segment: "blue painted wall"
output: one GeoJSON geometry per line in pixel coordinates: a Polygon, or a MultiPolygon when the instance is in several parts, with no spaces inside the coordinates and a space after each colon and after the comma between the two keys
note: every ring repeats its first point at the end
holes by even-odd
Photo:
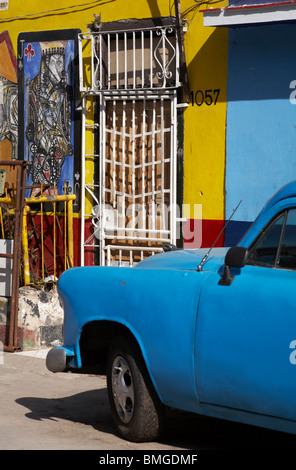
{"type": "Polygon", "coordinates": [[[296,178],[296,104],[291,104],[290,95],[296,87],[290,88],[291,81],[296,80],[296,24],[273,24],[229,29],[229,41],[227,109],[226,160],[225,178],[226,200],[226,219],[228,219],[239,201],[243,201],[227,228],[225,236],[225,245],[229,246],[235,243],[258,214],[264,204],[280,187],[296,178]]]}

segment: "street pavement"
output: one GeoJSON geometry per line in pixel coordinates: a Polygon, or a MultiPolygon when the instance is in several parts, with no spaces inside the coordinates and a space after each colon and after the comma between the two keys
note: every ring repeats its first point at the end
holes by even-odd
{"type": "Polygon", "coordinates": [[[226,450],[281,449],[295,449],[296,436],[266,430],[249,426],[194,415],[177,411],[169,411],[163,435],[158,442],[136,444],[126,441],[116,434],[110,414],[107,396],[105,377],[101,376],[69,373],[52,373],[47,370],[45,363],[46,349],[28,352],[14,353],[4,353],[0,363],[0,450],[112,450],[117,451],[140,450],[159,451],[226,450]]]}

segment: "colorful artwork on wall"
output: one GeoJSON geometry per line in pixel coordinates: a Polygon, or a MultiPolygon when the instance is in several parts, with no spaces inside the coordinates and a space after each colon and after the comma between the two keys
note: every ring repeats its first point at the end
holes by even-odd
{"type": "Polygon", "coordinates": [[[19,157],[31,162],[27,184],[31,187],[27,195],[34,195],[37,190],[36,186],[49,186],[45,194],[70,194],[74,192],[75,181],[75,173],[79,173],[80,149],[80,117],[75,111],[77,91],[75,86],[79,81],[75,79],[77,71],[77,38],[78,30],[67,30],[63,31],[52,31],[33,33],[23,33],[19,35],[18,44],[19,94],[19,157]]]}
{"type": "MultiPolygon", "coordinates": [[[[0,160],[9,161],[17,158],[18,134],[18,96],[17,73],[17,63],[16,58],[13,52],[13,46],[8,32],[6,31],[0,33],[0,160]]],[[[6,167],[4,180],[10,188],[15,182],[15,172],[8,167],[6,167]]]]}
{"type": "MultiPolygon", "coordinates": [[[[13,47],[8,32],[6,30],[0,34],[0,154],[2,160],[2,142],[6,141],[10,142],[11,149],[9,159],[15,159],[17,156],[17,125],[18,121],[17,110],[17,70],[16,59],[13,53],[13,47]]],[[[6,152],[5,152],[7,156],[7,145],[4,144],[6,152]]]]}

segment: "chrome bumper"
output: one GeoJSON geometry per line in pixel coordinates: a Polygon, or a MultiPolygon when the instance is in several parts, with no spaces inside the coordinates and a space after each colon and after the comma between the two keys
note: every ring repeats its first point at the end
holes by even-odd
{"type": "Polygon", "coordinates": [[[49,371],[54,372],[61,372],[65,371],[66,367],[66,350],[62,348],[52,348],[48,353],[46,357],[46,366],[49,371]]]}

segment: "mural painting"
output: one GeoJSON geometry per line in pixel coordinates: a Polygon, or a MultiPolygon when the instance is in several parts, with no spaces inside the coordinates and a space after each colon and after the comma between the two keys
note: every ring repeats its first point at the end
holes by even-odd
{"type": "Polygon", "coordinates": [[[17,125],[18,121],[17,110],[17,92],[18,94],[17,84],[13,82],[1,75],[0,76],[0,141],[1,143],[6,140],[10,141],[11,149],[11,159],[17,159],[17,125]]]}
{"type": "MultiPolygon", "coordinates": [[[[27,171],[26,198],[40,195],[41,184],[43,195],[48,196],[46,203],[30,205],[27,221],[30,262],[30,273],[35,283],[44,278],[56,278],[65,268],[68,261],[64,242],[66,235],[65,221],[67,212],[65,203],[61,201],[53,203],[52,195],[79,194],[80,188],[76,183],[80,173],[80,111],[76,111],[79,105],[77,85],[78,81],[77,35],[80,30],[62,30],[58,31],[32,32],[18,34],[18,158],[32,163],[27,171]]],[[[79,198],[77,197],[73,205],[74,212],[79,213],[79,198]]]]}
{"type": "MultiPolygon", "coordinates": [[[[79,161],[79,157],[75,159],[75,154],[79,153],[79,144],[75,130],[76,123],[74,106],[75,100],[75,79],[76,35],[72,32],[64,32],[65,39],[62,32],[54,32],[60,37],[54,38],[53,32],[39,33],[24,33],[19,36],[19,66],[21,79],[19,85],[20,105],[20,125],[19,129],[20,145],[20,156],[32,163],[27,183],[28,186],[36,186],[45,185],[50,186],[44,194],[71,194],[74,190],[74,174],[78,172],[75,166],[75,160],[79,161]]],[[[26,195],[33,196],[38,189],[32,187],[26,195]]]]}
{"type": "MultiPolygon", "coordinates": [[[[8,161],[17,158],[18,136],[18,96],[17,73],[17,62],[14,54],[12,44],[8,32],[6,31],[0,33],[0,160],[8,161]]],[[[15,172],[8,167],[2,171],[6,173],[4,177],[7,186],[12,186],[15,182],[15,172]]]]}

